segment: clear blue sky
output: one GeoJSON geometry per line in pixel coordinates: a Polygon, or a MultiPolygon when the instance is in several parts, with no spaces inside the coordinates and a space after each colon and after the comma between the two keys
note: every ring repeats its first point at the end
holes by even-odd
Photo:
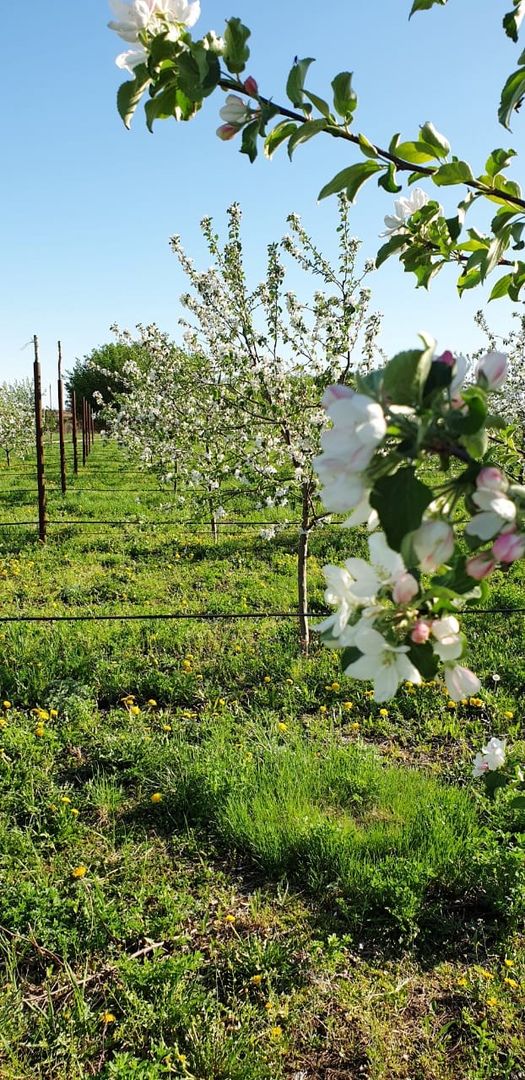
{"type": "MultiPolygon", "coordinates": [[[[243,207],[251,273],[258,281],[268,240],[281,236],[288,211],[295,210],[327,251],[334,250],[334,203],[316,204],[316,195],[324,182],[351,160],[345,147],[320,137],[298,151],[292,166],[283,151],[269,164],[262,156],[253,167],[233,143],[223,144],[215,137],[221,94],[216,94],[192,124],[159,123],[151,136],[139,111],[130,133],[122,126],[113,101],[122,76],[113,59],[124,45],[106,26],[109,14],[105,0],[27,0],[10,5],[4,2],[3,33],[4,106],[1,127],[3,162],[0,172],[3,274],[0,334],[0,380],[21,377],[30,372],[31,349],[21,350],[33,333],[39,334],[46,382],[54,374],[57,337],[63,341],[66,366],[108,338],[110,323],[132,328],[139,321],[153,321],[176,335],[184,279],[168,246],[169,235],[180,233],[194,258],[204,258],[198,220],[209,212],[222,224],[225,207],[235,198],[243,207]]],[[[519,53],[499,27],[511,0],[455,0],[408,20],[410,0],[335,0],[321,6],[317,0],[270,0],[266,3],[202,0],[201,32],[223,28],[225,18],[237,13],[253,30],[250,70],[265,93],[284,101],[284,80],[295,55],[318,57],[310,79],[310,87],[323,95],[337,70],[352,69],[360,103],[355,126],[380,144],[398,129],[407,138],[416,134],[418,124],[430,118],[450,139],[453,149],[479,169],[494,146],[522,145],[525,116],[517,117],[513,137],[496,124],[498,92],[519,53]]],[[[485,299],[480,289],[458,301],[452,272],[444,271],[428,293],[414,289],[413,280],[393,259],[373,277],[374,306],[385,311],[384,344],[389,351],[412,346],[419,328],[430,330],[443,346],[467,350],[478,342],[471,315],[485,299]]],[[[373,256],[393,198],[371,183],[353,210],[353,232],[363,240],[363,255],[373,256]]],[[[510,324],[511,303],[500,300],[490,306],[491,323],[501,330],[510,324]]],[[[451,207],[456,188],[442,194],[451,207]]]]}

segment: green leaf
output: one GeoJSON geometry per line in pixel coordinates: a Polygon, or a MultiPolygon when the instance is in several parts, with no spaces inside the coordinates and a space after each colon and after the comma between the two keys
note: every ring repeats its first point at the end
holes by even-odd
{"type": "Polygon", "coordinates": [[[348,646],[342,651],[341,658],[341,666],[344,672],[349,665],[357,661],[363,654],[355,647],[348,646]]]}
{"type": "Polygon", "coordinates": [[[375,261],[376,268],[379,268],[390,256],[394,254],[407,244],[407,236],[402,234],[398,234],[391,237],[378,251],[375,261]]]}
{"type": "Polygon", "coordinates": [[[497,789],[505,787],[508,785],[508,779],[504,774],[497,770],[485,772],[483,779],[485,788],[488,795],[492,796],[497,789]]]}
{"type": "Polygon", "coordinates": [[[450,152],[450,145],[446,137],[439,132],[437,130],[431,122],[426,122],[420,129],[420,138],[423,143],[435,149],[435,156],[439,158],[446,157],[450,152]]]}
{"type": "Polygon", "coordinates": [[[458,279],[457,288],[460,295],[465,291],[475,287],[481,283],[481,270],[478,268],[473,268],[462,273],[458,279]]]}
{"type": "Polygon", "coordinates": [[[425,141],[407,141],[398,145],[395,152],[397,157],[401,158],[408,163],[417,165],[432,161],[437,157],[436,148],[424,142],[425,141]]]}
{"type": "Polygon", "coordinates": [[[431,644],[427,643],[420,645],[411,644],[407,655],[419,672],[424,680],[433,681],[439,666],[439,659],[434,653],[431,644]]]}
{"type": "Polygon", "coordinates": [[[456,161],[440,166],[434,173],[432,179],[437,186],[446,186],[465,183],[474,179],[470,166],[466,162],[460,161],[456,161]]]}
{"type": "Polygon", "coordinates": [[[489,297],[489,301],[503,297],[508,295],[509,287],[513,279],[513,274],[506,274],[497,281],[493,287],[489,297]]]}
{"type": "Polygon", "coordinates": [[[179,56],[176,64],[177,78],[177,84],[189,100],[199,103],[215,89],[220,79],[220,66],[217,56],[208,50],[204,49],[200,43],[196,43],[192,48],[179,56]]]}
{"type": "Polygon", "coordinates": [[[238,17],[227,19],[224,37],[224,43],[223,58],[229,72],[233,74],[238,74],[244,71],[247,62],[250,56],[250,49],[246,44],[252,32],[246,27],[238,17]]]}
{"type": "Polygon", "coordinates": [[[496,176],[500,171],[508,166],[512,158],[516,156],[516,152],[512,149],[506,150],[498,148],[493,150],[486,162],[485,169],[486,173],[492,177],[496,176]]]}
{"type": "Polygon", "coordinates": [[[518,35],[521,23],[525,16],[525,0],[513,0],[514,8],[503,17],[503,27],[506,33],[514,42],[518,42],[518,35]]]}
{"type": "Polygon", "coordinates": [[[525,810],[525,796],[521,795],[518,795],[510,801],[510,808],[517,810],[525,810]]]}
{"type": "Polygon", "coordinates": [[[394,404],[407,405],[414,405],[421,401],[425,384],[429,375],[432,363],[432,349],[428,348],[423,351],[415,350],[400,352],[389,361],[383,370],[384,378],[383,388],[385,396],[394,404]]]}
{"type": "Polygon", "coordinates": [[[306,58],[295,62],[289,74],[286,87],[286,92],[294,107],[299,107],[303,105],[304,101],[304,84],[306,76],[310,66],[314,62],[314,58],[306,58]]]}
{"type": "Polygon", "coordinates": [[[378,158],[378,152],[376,148],[363,134],[358,134],[359,145],[361,150],[365,157],[372,158],[378,158]]]}
{"type": "Polygon", "coordinates": [[[296,130],[291,136],[288,145],[288,154],[291,160],[296,147],[300,144],[307,141],[326,128],[327,121],[323,118],[313,120],[309,120],[304,123],[299,125],[296,130]]]}
{"type": "Polygon", "coordinates": [[[321,114],[321,115],[327,119],[331,118],[330,108],[328,103],[326,101],[310,91],[304,90],[304,94],[308,99],[321,114]]]}
{"type": "Polygon", "coordinates": [[[509,245],[510,239],[510,234],[508,230],[502,230],[499,235],[495,236],[490,243],[485,259],[480,265],[482,280],[483,281],[499,263],[509,245]]]}
{"type": "Polygon", "coordinates": [[[279,146],[291,136],[297,129],[297,125],[293,122],[284,120],[280,122],[270,131],[265,140],[264,149],[265,156],[270,159],[279,146]]]}
{"type": "Polygon", "coordinates": [[[413,3],[409,18],[417,11],[427,10],[436,5],[444,6],[447,2],[447,0],[413,0],[413,3]]]}
{"type": "Polygon", "coordinates": [[[510,120],[514,111],[518,108],[525,93],[525,68],[521,67],[511,74],[503,87],[498,113],[499,122],[510,131],[510,120]]]}
{"type": "Polygon", "coordinates": [[[413,468],[402,468],[393,475],[380,478],[374,485],[370,497],[371,506],[377,511],[381,525],[386,535],[389,546],[396,551],[400,551],[402,542],[406,534],[414,531],[420,526],[424,512],[434,497],[433,491],[416,478],[413,468]]]}
{"type": "Polygon", "coordinates": [[[402,185],[397,184],[397,173],[395,163],[391,163],[378,180],[378,185],[388,192],[394,194],[398,194],[402,189],[402,185]]]}
{"type": "Polygon", "coordinates": [[[448,428],[456,435],[472,435],[478,432],[485,423],[487,415],[487,403],[485,391],[474,385],[462,391],[462,397],[468,410],[466,414],[458,410],[454,410],[448,414],[448,428]]]}
{"type": "Polygon", "coordinates": [[[145,106],[146,119],[148,130],[152,131],[154,121],[160,119],[166,119],[174,117],[178,120],[189,120],[198,110],[199,106],[184,95],[175,84],[172,84],[147,102],[145,106]]]}
{"type": "Polygon", "coordinates": [[[318,196],[318,200],[320,201],[332,194],[345,190],[348,198],[352,202],[361,186],[376,173],[382,170],[382,166],[371,160],[367,160],[351,166],[343,170],[334,177],[321,191],[318,196]]]}
{"type": "Polygon", "coordinates": [[[127,81],[120,86],[117,95],[117,106],[119,114],[125,125],[129,129],[132,118],[145,91],[151,80],[146,65],[140,65],[135,71],[135,78],[127,81]]]}
{"type": "Polygon", "coordinates": [[[341,72],[333,79],[331,84],[334,97],[334,106],[335,110],[346,122],[350,121],[357,105],[357,96],[352,87],[353,72],[341,72]]]}
{"type": "Polygon", "coordinates": [[[247,155],[252,164],[257,157],[258,151],[259,121],[256,119],[243,128],[241,146],[240,152],[247,155]]]}

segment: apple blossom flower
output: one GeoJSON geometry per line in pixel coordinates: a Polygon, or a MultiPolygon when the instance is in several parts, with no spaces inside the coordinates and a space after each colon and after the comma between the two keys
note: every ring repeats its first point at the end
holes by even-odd
{"type": "Polygon", "coordinates": [[[251,75],[244,81],[244,90],[249,96],[253,98],[257,97],[259,92],[258,85],[255,79],[251,75]]]}
{"type": "Polygon", "coordinates": [[[505,764],[506,756],[506,740],[492,737],[484,748],[483,746],[481,753],[477,753],[473,763],[473,774],[474,778],[479,778],[489,771],[495,771],[500,768],[505,764]]]}
{"type": "Polygon", "coordinates": [[[474,503],[479,507],[481,512],[476,514],[464,529],[466,534],[478,537],[482,540],[491,539],[516,519],[516,505],[499,490],[487,487],[479,487],[472,497],[474,503]]]}
{"type": "Polygon", "coordinates": [[[355,471],[352,462],[346,461],[342,458],[331,458],[324,454],[314,458],[313,463],[315,470],[322,485],[321,498],[326,509],[333,513],[342,513],[349,509],[361,507],[363,500],[367,494],[363,481],[359,473],[355,471]]]}
{"type": "Polygon", "coordinates": [[[525,553],[525,535],[516,532],[513,530],[509,532],[504,532],[499,535],[492,547],[492,553],[496,560],[502,563],[511,563],[522,557],[525,553]]]}
{"type": "Polygon", "coordinates": [[[147,62],[148,54],[146,50],[139,44],[135,49],[129,50],[118,55],[115,60],[116,66],[123,70],[126,70],[133,74],[138,66],[147,62]]]}
{"type": "Polygon", "coordinates": [[[219,114],[222,120],[227,124],[240,130],[244,124],[251,120],[252,116],[251,111],[247,105],[241,98],[234,94],[229,94],[226,98],[225,104],[221,109],[219,114]]]}
{"type": "Polygon", "coordinates": [[[402,197],[394,202],[394,215],[385,215],[384,222],[387,230],[380,236],[392,236],[404,231],[406,227],[407,220],[416,212],[424,207],[429,202],[429,197],[421,188],[415,188],[408,197],[402,197]]]}
{"type": "Polygon", "coordinates": [[[345,669],[345,674],[354,678],[374,681],[374,701],[381,702],[388,700],[394,696],[401,682],[409,681],[415,684],[421,684],[421,674],[406,655],[409,650],[408,646],[391,646],[378,631],[368,626],[358,628],[354,639],[355,645],[363,655],[345,669]]]}
{"type": "Polygon", "coordinates": [[[451,699],[455,701],[459,701],[463,698],[477,694],[481,687],[480,679],[470,670],[460,665],[455,665],[451,663],[446,665],[444,673],[446,686],[451,699]]]}
{"type": "Polygon", "coordinates": [[[434,653],[443,661],[451,661],[459,658],[463,650],[463,646],[460,634],[460,628],[458,620],[453,616],[448,616],[441,619],[433,620],[431,627],[431,634],[435,640],[432,644],[434,653]]]}
{"type": "Polygon", "coordinates": [[[501,492],[506,491],[508,487],[508,481],[500,469],[494,466],[485,466],[479,472],[476,478],[476,485],[478,489],[485,490],[489,490],[501,492]]]}
{"type": "Polygon", "coordinates": [[[405,572],[396,579],[392,592],[392,597],[395,604],[402,605],[406,605],[412,601],[419,591],[419,584],[412,574],[405,572]]]}
{"type": "Polygon", "coordinates": [[[352,557],[345,561],[345,567],[354,580],[352,586],[352,593],[361,600],[371,601],[382,587],[391,585],[396,586],[402,582],[402,590],[409,593],[409,599],[416,595],[418,588],[417,583],[413,577],[407,573],[402,557],[388,546],[385,535],[381,532],[376,532],[369,537],[368,544],[370,556],[370,563],[361,558],[352,557]],[[416,588],[414,593],[412,586],[412,582],[416,588]],[[406,578],[411,579],[407,584],[406,578]]]}
{"type": "Polygon", "coordinates": [[[323,571],[327,584],[324,596],[326,603],[330,605],[338,605],[338,611],[328,617],[315,627],[316,631],[320,633],[330,632],[333,638],[339,638],[347,625],[350,617],[359,605],[359,601],[352,591],[353,579],[347,569],[329,564],[323,567],[323,571]]]}
{"type": "Polygon", "coordinates": [[[503,385],[507,377],[508,363],[508,358],[506,354],[495,351],[489,351],[481,360],[478,366],[477,373],[477,380],[480,385],[484,386],[489,390],[497,390],[503,385]]]}
{"type": "Polygon", "coordinates": [[[466,560],[465,568],[467,575],[478,581],[482,580],[493,572],[497,564],[497,559],[491,557],[490,553],[482,552],[472,556],[466,560]]]}
{"type": "MultiPolygon", "coordinates": [[[[455,368],[452,380],[450,384],[449,390],[455,401],[458,396],[455,392],[462,387],[466,377],[468,368],[467,358],[460,354],[455,359],[455,368]]],[[[461,398],[461,404],[464,404],[462,400],[461,398]]]]}
{"type": "Polygon", "coordinates": [[[163,32],[167,29],[170,40],[177,40],[180,35],[180,27],[192,27],[197,21],[200,15],[200,0],[141,0],[134,0],[130,3],[126,3],[121,0],[110,0],[110,5],[117,21],[110,21],[108,26],[122,38],[131,43],[138,43],[144,33],[154,36],[163,32]]]}
{"type": "Polygon", "coordinates": [[[223,141],[228,141],[235,137],[239,133],[239,128],[233,125],[229,124],[224,124],[217,128],[216,133],[219,138],[223,141]]]}
{"type": "Polygon", "coordinates": [[[352,528],[362,524],[366,524],[369,532],[376,528],[379,522],[377,511],[372,508],[369,501],[370,492],[366,490],[360,501],[355,507],[350,515],[342,523],[342,527],[347,528],[352,528]]]}
{"type": "Polygon", "coordinates": [[[410,635],[411,640],[415,644],[425,644],[428,640],[430,636],[431,630],[430,624],[424,620],[418,620],[415,624],[410,635]]]}
{"type": "Polygon", "coordinates": [[[434,519],[423,522],[413,535],[413,546],[422,569],[424,573],[432,573],[440,566],[447,562],[454,550],[454,532],[450,525],[443,519],[434,519]]]}

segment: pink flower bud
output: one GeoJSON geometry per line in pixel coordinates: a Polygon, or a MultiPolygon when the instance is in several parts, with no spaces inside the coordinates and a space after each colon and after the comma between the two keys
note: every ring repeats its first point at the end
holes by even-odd
{"type": "Polygon", "coordinates": [[[356,392],[349,387],[341,383],[337,383],[326,388],[322,400],[322,404],[327,411],[335,402],[345,398],[353,398],[356,392]]]}
{"type": "Polygon", "coordinates": [[[447,350],[440,356],[435,358],[434,362],[443,364],[448,367],[453,367],[455,363],[455,358],[451,352],[447,350]]]}
{"type": "Polygon", "coordinates": [[[396,581],[393,590],[392,595],[394,603],[402,605],[407,604],[416,596],[419,590],[419,586],[417,580],[410,573],[406,572],[401,575],[396,581]]]}
{"type": "Polygon", "coordinates": [[[249,76],[244,83],[244,90],[250,97],[254,98],[258,96],[258,85],[256,81],[253,77],[249,76]]]}
{"type": "Polygon", "coordinates": [[[460,394],[456,394],[451,397],[450,404],[452,409],[457,410],[463,409],[465,407],[465,403],[463,398],[460,394]]]}
{"type": "Polygon", "coordinates": [[[419,619],[415,624],[410,635],[411,639],[414,644],[425,644],[428,640],[430,636],[430,627],[429,623],[419,619]]]}
{"type": "Polygon", "coordinates": [[[511,563],[522,557],[525,553],[525,536],[515,532],[501,533],[492,546],[492,553],[496,560],[503,563],[511,563]]]}
{"type": "Polygon", "coordinates": [[[217,130],[217,134],[219,138],[223,141],[228,141],[235,137],[239,130],[239,128],[230,124],[222,124],[217,130]]]}
{"type": "Polygon", "coordinates": [[[469,558],[466,562],[465,568],[467,575],[471,577],[475,580],[480,581],[492,573],[496,566],[496,559],[492,558],[489,553],[480,553],[469,558]]]}
{"type": "Polygon", "coordinates": [[[507,482],[503,474],[498,468],[491,466],[486,466],[480,470],[475,481],[478,488],[483,488],[498,491],[506,490],[507,482]]]}
{"type": "Polygon", "coordinates": [[[495,351],[491,351],[484,356],[480,362],[477,372],[477,381],[488,390],[496,390],[500,388],[505,381],[507,374],[508,359],[506,354],[495,351]]]}

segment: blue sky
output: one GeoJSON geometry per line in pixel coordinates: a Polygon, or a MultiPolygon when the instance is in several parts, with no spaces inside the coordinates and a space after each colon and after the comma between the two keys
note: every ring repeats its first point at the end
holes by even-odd
{"type": "MultiPolygon", "coordinates": [[[[223,144],[215,137],[221,94],[215,94],[192,124],[160,123],[150,136],[139,111],[130,133],[124,129],[115,109],[115,94],[123,74],[113,65],[121,41],[105,27],[110,15],[105,0],[28,0],[6,6],[3,16],[4,111],[0,121],[3,157],[0,181],[4,273],[1,293],[0,380],[24,377],[30,372],[31,350],[22,348],[35,332],[39,335],[45,382],[55,375],[56,338],[62,338],[66,366],[109,337],[111,322],[126,327],[153,320],[176,336],[184,278],[168,246],[169,235],[179,233],[196,261],[206,259],[197,223],[207,213],[223,224],[225,207],[235,199],[243,206],[249,269],[255,282],[262,273],[266,244],[283,233],[288,211],[299,211],[307,228],[329,253],[334,250],[335,203],[315,203],[322,184],[353,159],[345,147],[320,137],[298,150],[291,166],[283,150],[270,164],[262,156],[252,167],[234,143],[223,144]]],[[[283,101],[286,76],[295,55],[317,57],[308,85],[323,95],[335,72],[352,69],[360,103],[354,127],[382,145],[398,129],[406,139],[415,136],[419,124],[429,119],[450,138],[453,150],[479,170],[493,147],[520,144],[525,117],[518,117],[512,137],[497,124],[496,109],[500,87],[519,54],[499,27],[511,0],[455,0],[408,20],[410,0],[337,0],[321,5],[315,0],[270,2],[203,0],[199,31],[222,30],[225,18],[236,13],[253,29],[250,69],[264,93],[283,101]]],[[[413,345],[418,329],[428,329],[444,347],[466,350],[479,343],[471,315],[485,300],[480,289],[458,301],[452,271],[445,271],[426,294],[392,259],[372,279],[374,306],[385,313],[383,344],[390,352],[413,345]]],[[[372,257],[393,198],[372,184],[361,194],[352,215],[353,233],[363,240],[363,256],[372,257]]],[[[512,305],[500,300],[489,307],[490,323],[501,331],[510,325],[512,305]]],[[[442,190],[441,199],[451,208],[458,189],[442,190]]]]}

